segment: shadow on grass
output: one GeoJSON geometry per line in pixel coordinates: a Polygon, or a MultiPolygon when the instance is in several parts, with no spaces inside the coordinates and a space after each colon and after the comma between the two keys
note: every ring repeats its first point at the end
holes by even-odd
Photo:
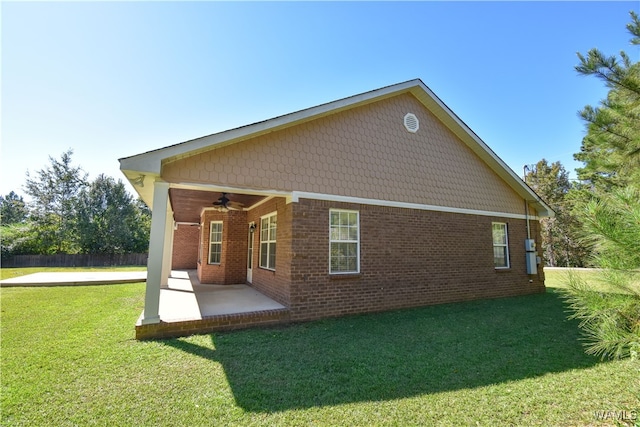
{"type": "Polygon", "coordinates": [[[210,335],[214,349],[194,344],[187,339],[163,340],[164,344],[222,364],[238,405],[247,411],[268,412],[363,401],[379,401],[482,386],[540,376],[548,373],[588,367],[597,363],[597,359],[584,354],[576,322],[566,320],[565,304],[557,293],[444,305],[320,321],[274,329],[250,330],[210,335]]]}

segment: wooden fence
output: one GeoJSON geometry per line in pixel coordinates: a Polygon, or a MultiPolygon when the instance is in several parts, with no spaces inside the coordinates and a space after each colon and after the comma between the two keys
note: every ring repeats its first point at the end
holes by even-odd
{"type": "Polygon", "coordinates": [[[148,254],[144,253],[142,254],[66,254],[44,255],[17,255],[2,261],[2,268],[31,267],[87,267],[108,266],[147,265],[148,254]]]}

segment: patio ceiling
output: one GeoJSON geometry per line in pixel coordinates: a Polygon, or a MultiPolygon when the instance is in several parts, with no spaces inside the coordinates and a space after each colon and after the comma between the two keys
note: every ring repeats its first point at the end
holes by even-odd
{"type": "MultiPolygon", "coordinates": [[[[213,202],[217,201],[222,196],[222,192],[193,190],[174,188],[169,188],[169,195],[172,208],[174,212],[174,221],[181,222],[200,223],[200,214],[203,208],[209,208],[213,207],[213,202]]],[[[227,193],[227,196],[231,201],[241,203],[248,209],[262,200],[267,196],[227,193]]]]}

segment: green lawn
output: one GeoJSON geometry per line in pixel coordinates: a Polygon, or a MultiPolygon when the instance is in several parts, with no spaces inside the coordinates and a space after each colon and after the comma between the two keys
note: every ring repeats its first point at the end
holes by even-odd
{"type": "Polygon", "coordinates": [[[545,269],[545,284],[549,289],[565,288],[568,286],[570,274],[577,274],[589,282],[590,285],[599,290],[606,291],[608,287],[600,278],[599,271],[595,269],[545,269]]]}
{"type": "Polygon", "coordinates": [[[584,355],[576,322],[566,320],[565,306],[553,287],[547,294],[430,307],[306,323],[286,327],[211,334],[171,340],[135,342],[133,325],[142,310],[144,284],[102,286],[1,289],[1,402],[2,426],[70,425],[177,426],[242,425],[544,425],[616,425],[615,416],[640,417],[640,363],[629,360],[610,362],[584,355]],[[599,421],[594,414],[599,411],[604,414],[608,419],[599,421]]]}

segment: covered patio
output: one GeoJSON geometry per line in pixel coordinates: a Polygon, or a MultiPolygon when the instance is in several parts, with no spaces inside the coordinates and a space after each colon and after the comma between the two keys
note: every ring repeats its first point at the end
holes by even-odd
{"type": "Polygon", "coordinates": [[[289,321],[289,309],[246,284],[228,285],[209,285],[199,283],[196,270],[172,270],[166,286],[162,287],[160,291],[159,313],[160,323],[144,324],[144,312],[136,322],[136,339],[162,338],[191,334],[236,329],[253,326],[285,323],[289,321]]]}

